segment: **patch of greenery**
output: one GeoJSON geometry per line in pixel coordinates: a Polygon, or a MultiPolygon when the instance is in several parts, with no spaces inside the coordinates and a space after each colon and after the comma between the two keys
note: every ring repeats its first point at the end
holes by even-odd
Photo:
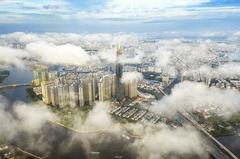
{"type": "Polygon", "coordinates": [[[234,114],[227,118],[227,117],[218,116],[216,115],[212,116],[206,120],[206,124],[212,128],[209,132],[214,136],[216,137],[232,135],[236,133],[236,132],[240,127],[240,112],[236,113],[234,113],[234,114]]]}
{"type": "Polygon", "coordinates": [[[66,126],[67,127],[73,127],[75,122],[76,122],[76,119],[80,119],[82,120],[78,122],[85,121],[86,118],[88,114],[92,109],[92,107],[78,108],[69,108],[71,107],[60,108],[53,106],[52,105],[51,110],[55,113],[56,113],[59,118],[60,116],[60,123],[66,126]]]}
{"type": "Polygon", "coordinates": [[[39,100],[40,99],[39,96],[37,96],[34,92],[32,88],[26,88],[27,96],[28,100],[32,102],[35,102],[39,100]]]}
{"type": "Polygon", "coordinates": [[[0,70],[0,83],[2,83],[10,74],[10,72],[6,70],[0,70]]]}

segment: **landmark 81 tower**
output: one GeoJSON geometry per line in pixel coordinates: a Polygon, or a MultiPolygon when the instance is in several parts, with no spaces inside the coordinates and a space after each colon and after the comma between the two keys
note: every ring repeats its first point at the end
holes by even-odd
{"type": "Polygon", "coordinates": [[[121,101],[124,97],[124,86],[121,82],[122,74],[122,70],[123,68],[119,60],[120,57],[123,53],[123,49],[120,43],[118,43],[117,50],[117,55],[116,70],[116,95],[117,100],[121,101]]]}

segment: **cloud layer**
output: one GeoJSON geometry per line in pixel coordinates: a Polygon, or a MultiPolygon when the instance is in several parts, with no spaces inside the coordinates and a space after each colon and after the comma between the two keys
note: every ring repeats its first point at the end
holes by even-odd
{"type": "Polygon", "coordinates": [[[162,100],[158,101],[152,109],[156,111],[161,111],[166,112],[170,114],[175,114],[177,110],[178,111],[200,111],[209,110],[213,108],[219,108],[221,114],[222,113],[231,112],[235,112],[240,110],[239,103],[240,105],[240,94],[238,91],[234,90],[221,90],[223,89],[209,87],[202,83],[192,82],[184,82],[175,86],[172,92],[169,96],[165,96],[162,100]]]}
{"type": "Polygon", "coordinates": [[[26,46],[26,50],[32,54],[37,56],[41,58],[41,61],[52,64],[61,64],[80,65],[84,65],[88,62],[90,62],[90,56],[80,47],[75,46],[70,44],[60,45],[57,46],[53,44],[44,42],[34,42],[36,43],[31,43],[26,46]]]}
{"type": "Polygon", "coordinates": [[[3,46],[0,46],[0,67],[2,67],[12,65],[16,66],[20,68],[23,68],[24,66],[23,58],[27,58],[31,56],[29,53],[23,50],[20,50],[7,47],[3,46]]]}
{"type": "Polygon", "coordinates": [[[89,113],[85,119],[77,115],[72,117],[76,119],[73,126],[78,133],[65,133],[66,130],[57,126],[46,124],[47,120],[57,121],[58,119],[56,115],[42,105],[31,106],[24,103],[17,103],[12,107],[14,115],[6,110],[8,103],[2,96],[0,97],[1,103],[0,116],[2,123],[0,126],[0,131],[1,141],[3,138],[5,142],[14,141],[17,143],[30,150],[34,150],[37,152],[49,152],[50,157],[57,158],[64,158],[64,156],[70,158],[74,156],[73,153],[83,156],[86,158],[91,158],[91,152],[100,151],[100,157],[109,158],[119,155],[123,155],[123,157],[134,158],[137,156],[140,158],[153,159],[157,158],[160,159],[173,154],[177,156],[194,155],[203,156],[208,148],[202,146],[203,142],[199,134],[192,128],[186,127],[171,129],[166,126],[164,126],[160,129],[153,128],[139,124],[120,124],[113,120],[111,116],[108,112],[110,107],[110,103],[97,103],[93,109],[89,113]],[[132,138],[131,132],[140,136],[140,138],[132,138]],[[23,142],[22,137],[26,136],[28,139],[23,142]],[[59,140],[59,135],[66,136],[60,140],[59,140]],[[76,148],[78,148],[78,152],[74,152],[76,148]],[[122,151],[115,151],[120,148],[122,151]],[[190,142],[194,139],[195,142],[190,142]]]}
{"type": "MultiPolygon", "coordinates": [[[[212,40],[195,40],[179,39],[157,40],[155,44],[149,44],[147,45],[141,42],[145,38],[142,36],[134,34],[129,35],[125,34],[118,35],[112,34],[82,34],[48,33],[40,34],[16,32],[16,33],[1,35],[0,38],[1,59],[0,60],[1,66],[5,65],[14,65],[18,67],[24,67],[25,59],[34,59],[49,64],[85,65],[91,63],[98,63],[102,62],[115,63],[117,59],[116,54],[116,45],[120,38],[125,48],[124,53],[118,60],[124,64],[141,64],[145,57],[154,56],[154,60],[156,65],[166,72],[171,72],[170,74],[176,75],[178,71],[188,74],[200,73],[203,75],[210,75],[216,77],[224,76],[225,77],[239,74],[238,73],[238,65],[233,63],[229,63],[225,65],[214,68],[209,67],[219,61],[230,61],[239,59],[239,47],[234,41],[230,43],[224,42],[219,42],[212,40]],[[86,51],[89,48],[98,50],[93,54],[86,51]]],[[[230,34],[231,35],[225,39],[238,36],[238,32],[230,34]]]]}
{"type": "Polygon", "coordinates": [[[142,73],[136,72],[124,72],[121,80],[122,83],[129,83],[133,81],[134,80],[138,81],[143,79],[143,77],[142,73]]]}

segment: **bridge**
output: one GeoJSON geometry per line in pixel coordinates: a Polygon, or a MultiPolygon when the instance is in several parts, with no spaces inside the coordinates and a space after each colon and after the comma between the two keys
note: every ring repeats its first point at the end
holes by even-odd
{"type": "Polygon", "coordinates": [[[5,89],[13,89],[19,87],[32,86],[32,83],[24,83],[20,84],[12,84],[4,85],[0,85],[0,90],[5,89]]]}

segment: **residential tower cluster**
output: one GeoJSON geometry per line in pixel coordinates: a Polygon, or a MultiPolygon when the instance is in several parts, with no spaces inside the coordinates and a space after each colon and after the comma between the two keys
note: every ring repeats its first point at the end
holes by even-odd
{"type": "MultiPolygon", "coordinates": [[[[98,73],[90,72],[79,72],[75,70],[58,72],[59,71],[49,71],[46,66],[36,66],[34,70],[34,76],[33,85],[41,87],[38,94],[41,94],[43,102],[50,105],[58,106],[61,108],[68,106],[73,107],[77,107],[92,106],[96,100],[103,102],[113,99],[120,101],[126,98],[133,98],[138,95],[137,90],[137,79],[133,79],[126,82],[122,81],[123,67],[121,63],[117,60],[114,72],[96,72],[98,73]]],[[[117,57],[121,56],[123,51],[122,47],[119,45],[117,49],[117,57]]]]}

